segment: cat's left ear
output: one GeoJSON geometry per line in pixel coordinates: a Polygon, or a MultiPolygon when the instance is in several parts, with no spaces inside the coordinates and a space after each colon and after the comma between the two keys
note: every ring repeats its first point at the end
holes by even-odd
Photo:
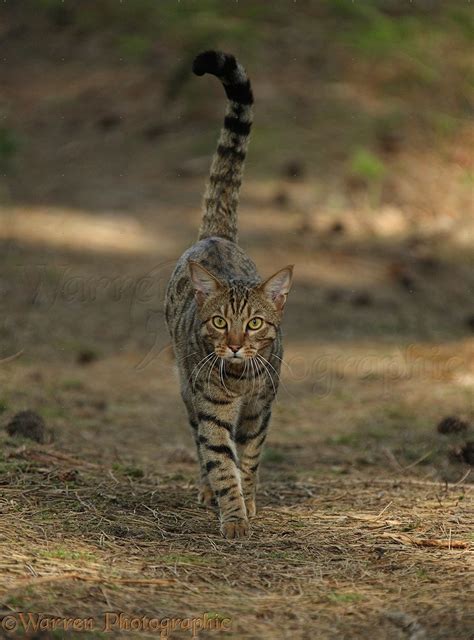
{"type": "Polygon", "coordinates": [[[282,312],[286,302],[287,296],[291,288],[293,273],[293,265],[290,265],[278,271],[259,286],[259,290],[275,305],[277,311],[282,312]]]}
{"type": "Polygon", "coordinates": [[[202,305],[207,297],[224,289],[224,287],[219,280],[199,263],[190,259],[188,262],[191,279],[194,288],[196,300],[199,306],[202,305]]]}

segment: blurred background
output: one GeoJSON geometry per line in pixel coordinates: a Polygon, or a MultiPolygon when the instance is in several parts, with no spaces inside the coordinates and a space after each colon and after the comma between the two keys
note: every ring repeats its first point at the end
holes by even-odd
{"type": "MultiPolygon", "coordinates": [[[[276,411],[273,448],[275,464],[288,464],[288,444],[298,432],[316,448],[294,453],[304,474],[323,461],[335,467],[435,460],[438,444],[435,425],[445,416],[473,417],[474,352],[473,69],[473,7],[467,0],[357,0],[305,0],[265,3],[208,0],[158,3],[151,0],[25,0],[3,3],[0,9],[0,200],[0,307],[1,404],[4,414],[28,407],[42,412],[65,442],[70,429],[76,433],[81,451],[91,444],[91,455],[110,455],[95,448],[97,434],[110,439],[120,454],[146,462],[151,440],[160,428],[167,443],[189,445],[164,327],[161,299],[174,261],[195,239],[200,216],[200,200],[224,110],[224,92],[214,77],[197,78],[189,72],[193,56],[203,49],[220,48],[235,53],[250,72],[256,100],[255,121],[241,200],[241,242],[265,275],[290,262],[296,263],[296,280],[285,323],[288,368],[284,368],[282,398],[276,411]]],[[[456,443],[457,463],[467,460],[456,443]]]]}

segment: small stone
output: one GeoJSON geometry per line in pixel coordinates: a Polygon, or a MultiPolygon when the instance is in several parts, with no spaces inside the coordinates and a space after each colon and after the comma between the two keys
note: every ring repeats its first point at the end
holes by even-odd
{"type": "Polygon", "coordinates": [[[469,329],[474,332],[474,313],[466,318],[466,324],[469,329]]]}
{"type": "Polygon", "coordinates": [[[69,470],[64,470],[59,472],[58,475],[58,479],[63,482],[72,482],[76,481],[79,477],[79,471],[76,469],[67,469],[69,470]]]}
{"type": "Polygon", "coordinates": [[[336,303],[340,302],[344,300],[345,294],[344,290],[340,289],[330,289],[326,294],[326,300],[331,303],[336,303]]]}
{"type": "Polygon", "coordinates": [[[165,133],[165,129],[163,125],[159,124],[154,124],[147,127],[143,130],[143,134],[144,138],[150,141],[154,141],[164,133],[165,133]]]}
{"type": "Polygon", "coordinates": [[[441,265],[440,261],[436,257],[425,255],[427,256],[422,256],[418,258],[418,265],[426,272],[432,273],[437,271],[441,265]]]}
{"type": "Polygon", "coordinates": [[[377,135],[377,140],[380,150],[388,154],[393,154],[397,153],[400,149],[401,145],[401,138],[396,132],[387,130],[379,130],[376,135],[377,135]]]}
{"type": "Polygon", "coordinates": [[[287,163],[283,168],[282,172],[285,177],[292,180],[297,180],[303,178],[306,172],[305,167],[303,163],[297,160],[292,160],[287,163]]]}
{"type": "Polygon", "coordinates": [[[402,287],[412,293],[416,290],[416,283],[414,277],[408,269],[404,264],[397,262],[393,262],[389,267],[389,273],[390,277],[398,283],[402,287]]]}
{"type": "Polygon", "coordinates": [[[42,417],[33,411],[27,410],[17,413],[7,425],[6,430],[8,434],[13,437],[21,437],[30,439],[40,443],[46,443],[46,426],[42,417]]]}
{"type": "Polygon", "coordinates": [[[371,295],[367,292],[358,292],[352,297],[351,302],[353,306],[360,307],[364,307],[371,306],[373,302],[371,295]]]}
{"type": "Polygon", "coordinates": [[[77,363],[83,365],[90,364],[98,359],[98,355],[94,350],[85,348],[80,350],[77,356],[77,363]]]}
{"type": "Polygon", "coordinates": [[[121,123],[121,117],[116,114],[106,114],[99,118],[97,122],[97,126],[101,129],[105,131],[116,129],[121,123]]]}
{"type": "Polygon", "coordinates": [[[386,551],[387,550],[382,547],[375,547],[374,546],[373,551],[376,555],[378,560],[380,560],[384,555],[386,551]]]}
{"type": "Polygon", "coordinates": [[[344,224],[340,221],[335,221],[330,228],[330,233],[333,235],[343,235],[345,232],[345,228],[344,224]]]}
{"type": "Polygon", "coordinates": [[[402,287],[411,292],[415,291],[415,282],[411,275],[407,274],[400,274],[399,278],[399,282],[402,287]]]}
{"type": "Polygon", "coordinates": [[[280,208],[285,208],[289,206],[289,198],[288,194],[284,191],[283,190],[279,190],[274,196],[273,200],[275,205],[279,207],[280,208]]]}
{"type": "Polygon", "coordinates": [[[469,424],[455,416],[448,416],[441,420],[437,427],[437,431],[442,434],[462,433],[469,429],[469,424]]]}
{"type": "Polygon", "coordinates": [[[460,452],[460,456],[463,461],[467,464],[474,466],[474,441],[468,441],[461,447],[460,452]]]}

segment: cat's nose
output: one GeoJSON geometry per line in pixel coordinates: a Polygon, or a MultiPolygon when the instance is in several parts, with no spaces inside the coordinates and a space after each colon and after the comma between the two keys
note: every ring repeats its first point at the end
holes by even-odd
{"type": "Polygon", "coordinates": [[[235,353],[237,353],[239,351],[240,347],[240,345],[228,345],[231,350],[235,353]]]}

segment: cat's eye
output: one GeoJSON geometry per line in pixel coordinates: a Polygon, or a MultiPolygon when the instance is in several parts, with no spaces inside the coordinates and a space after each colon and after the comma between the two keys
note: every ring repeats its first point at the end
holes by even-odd
{"type": "Polygon", "coordinates": [[[251,330],[256,330],[260,329],[263,325],[263,321],[262,318],[256,317],[250,320],[247,325],[247,328],[251,330]]]}
{"type": "Polygon", "coordinates": [[[226,320],[221,316],[213,316],[212,321],[213,325],[218,329],[222,329],[226,328],[227,324],[226,320]]]}

